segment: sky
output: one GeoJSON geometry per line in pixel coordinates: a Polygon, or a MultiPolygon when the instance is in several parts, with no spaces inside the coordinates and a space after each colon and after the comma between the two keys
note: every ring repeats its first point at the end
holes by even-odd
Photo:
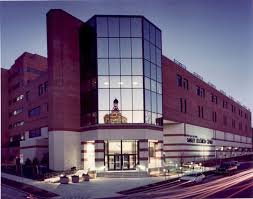
{"type": "Polygon", "coordinates": [[[42,55],[47,57],[46,22],[46,13],[53,8],[60,8],[68,12],[81,20],[86,21],[96,14],[116,14],[143,15],[162,30],[162,35],[163,55],[171,59],[176,59],[185,65],[189,71],[196,72],[202,76],[205,81],[213,83],[219,89],[224,90],[227,94],[232,96],[253,111],[253,31],[253,0],[88,0],[84,1],[58,1],[10,2],[0,2],[0,8],[1,38],[0,42],[1,48],[1,67],[8,68],[14,63],[15,59],[25,51],[42,55]]]}

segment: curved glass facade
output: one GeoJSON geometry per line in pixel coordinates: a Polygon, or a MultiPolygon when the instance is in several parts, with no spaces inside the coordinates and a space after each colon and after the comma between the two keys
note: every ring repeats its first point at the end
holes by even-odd
{"type": "Polygon", "coordinates": [[[141,123],[158,124],[157,119],[162,117],[162,88],[161,65],[161,31],[141,16],[96,16],[91,19],[95,25],[96,39],[97,88],[97,123],[101,124],[106,123],[141,123]],[[118,100],[115,108],[114,99],[118,100]]]}

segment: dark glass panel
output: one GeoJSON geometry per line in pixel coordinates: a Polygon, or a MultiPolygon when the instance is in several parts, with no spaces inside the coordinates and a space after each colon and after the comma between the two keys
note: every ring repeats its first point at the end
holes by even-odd
{"type": "Polygon", "coordinates": [[[159,66],[161,66],[161,50],[158,48],[156,48],[156,64],[159,66]]]}
{"type": "Polygon", "coordinates": [[[151,80],[151,91],[156,92],[156,82],[153,80],[151,80]]]}
{"type": "Polygon", "coordinates": [[[121,75],[131,75],[131,59],[121,59],[121,75]]]}
{"type": "Polygon", "coordinates": [[[154,45],[150,44],[150,55],[151,59],[150,59],[152,63],[156,64],[156,49],[154,45]]]}
{"type": "Polygon", "coordinates": [[[141,89],[135,89],[131,90],[133,91],[133,110],[143,110],[143,90],[141,89]]]}
{"type": "Polygon", "coordinates": [[[145,89],[151,90],[149,89],[151,89],[150,86],[150,79],[146,77],[145,78],[145,89]]]}
{"type": "Polygon", "coordinates": [[[152,122],[152,117],[151,112],[147,111],[145,111],[145,123],[151,124],[152,122]]]}
{"type": "Polygon", "coordinates": [[[157,112],[157,110],[156,105],[157,107],[156,93],[152,92],[151,93],[152,106],[152,110],[151,108],[152,112],[157,112]]]}
{"type": "Polygon", "coordinates": [[[162,78],[161,69],[160,67],[155,68],[157,69],[157,80],[158,82],[162,82],[162,78]]]}
{"type": "Polygon", "coordinates": [[[108,56],[108,39],[106,38],[97,38],[97,57],[100,58],[107,58],[108,56]]]}
{"type": "Polygon", "coordinates": [[[142,59],[132,59],[132,75],[143,75],[143,64],[142,59]]]}
{"type": "Polygon", "coordinates": [[[121,89],[122,105],[122,110],[132,110],[132,89],[121,89]]]}
{"type": "Polygon", "coordinates": [[[107,17],[98,17],[96,18],[97,22],[97,37],[108,37],[108,30],[107,21],[107,17]]]}
{"type": "Polygon", "coordinates": [[[149,21],[148,23],[145,19],[143,22],[143,26],[144,38],[148,40],[149,40],[149,34],[150,36],[149,29],[149,21]]]}
{"type": "Polygon", "coordinates": [[[151,63],[151,79],[156,80],[156,67],[157,69],[156,65],[155,65],[151,63]]]}
{"type": "Polygon", "coordinates": [[[122,111],[121,113],[123,114],[121,115],[127,118],[127,123],[132,123],[133,122],[132,115],[133,114],[132,111],[122,111]]]}
{"type": "Polygon", "coordinates": [[[161,31],[160,30],[156,28],[156,46],[160,48],[160,50],[162,46],[161,37],[161,31]]]}
{"type": "Polygon", "coordinates": [[[130,38],[120,38],[120,56],[123,58],[130,58],[131,56],[131,42],[130,38]]]}
{"type": "Polygon", "coordinates": [[[162,94],[162,87],[161,83],[158,83],[157,81],[157,93],[162,94]]]}
{"type": "Polygon", "coordinates": [[[155,28],[151,23],[150,25],[150,42],[154,44],[154,46],[156,41],[155,36],[155,32],[156,32],[155,28]]]}
{"type": "Polygon", "coordinates": [[[150,62],[146,60],[144,60],[144,69],[145,75],[146,77],[150,77],[151,72],[150,71],[150,62]]]}
{"type": "Polygon", "coordinates": [[[109,33],[109,37],[119,37],[119,18],[113,17],[109,17],[108,19],[108,23],[109,29],[108,27],[109,33]]]}
{"type": "Polygon", "coordinates": [[[109,57],[112,58],[118,58],[120,57],[119,53],[120,55],[119,42],[119,38],[109,38],[109,57]]]}
{"type": "Polygon", "coordinates": [[[150,61],[150,43],[148,41],[144,40],[144,58],[150,61]]]}
{"type": "Polygon", "coordinates": [[[109,74],[108,59],[98,59],[98,75],[109,75],[109,74]]]}
{"type": "Polygon", "coordinates": [[[162,114],[162,95],[158,94],[157,95],[157,112],[161,114],[162,114]]]}
{"type": "Polygon", "coordinates": [[[132,38],[132,58],[141,58],[142,56],[142,39],[140,38],[132,38]]]}
{"type": "Polygon", "coordinates": [[[156,122],[157,114],[156,113],[152,113],[152,124],[156,124],[156,122]]]}
{"type": "Polygon", "coordinates": [[[108,110],[110,109],[109,104],[109,89],[98,89],[98,97],[99,105],[98,109],[101,110],[108,110]]]}
{"type": "Polygon", "coordinates": [[[145,89],[145,110],[151,111],[151,92],[150,91],[145,89]]]}
{"type": "Polygon", "coordinates": [[[109,71],[110,75],[120,75],[120,59],[109,59],[109,71]]]}
{"type": "Polygon", "coordinates": [[[141,18],[131,18],[131,36],[134,37],[142,37],[142,25],[141,18]]]}
{"type": "Polygon", "coordinates": [[[120,37],[130,37],[130,18],[123,17],[121,18],[120,19],[120,37]]]}

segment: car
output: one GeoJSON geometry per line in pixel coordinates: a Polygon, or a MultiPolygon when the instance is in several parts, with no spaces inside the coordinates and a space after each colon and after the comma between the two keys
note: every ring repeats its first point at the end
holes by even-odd
{"type": "Polygon", "coordinates": [[[197,173],[189,173],[184,175],[178,180],[183,181],[194,183],[198,183],[201,182],[205,179],[205,175],[203,173],[199,173],[195,172],[197,173]]]}
{"type": "Polygon", "coordinates": [[[235,172],[237,169],[238,168],[236,164],[232,162],[226,162],[222,163],[216,170],[216,173],[219,174],[229,174],[235,172]]]}
{"type": "Polygon", "coordinates": [[[238,168],[240,165],[241,164],[237,161],[231,161],[232,164],[237,166],[238,168]]]}

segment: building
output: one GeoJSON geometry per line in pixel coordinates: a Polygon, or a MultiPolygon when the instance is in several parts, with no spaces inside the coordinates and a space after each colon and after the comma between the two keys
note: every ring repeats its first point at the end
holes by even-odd
{"type": "Polygon", "coordinates": [[[210,84],[204,82],[201,77],[186,70],[182,64],[171,60],[162,55],[162,42],[160,29],[142,16],[127,16],[95,15],[85,23],[62,10],[54,9],[47,13],[47,37],[48,55],[47,59],[38,55],[26,53],[20,56],[9,70],[2,69],[2,107],[2,154],[5,159],[10,159],[21,154],[22,158],[38,159],[49,158],[49,167],[53,170],[65,170],[75,167],[85,169],[95,169],[99,172],[119,170],[131,170],[144,171],[170,164],[176,165],[188,161],[201,161],[213,158],[223,158],[251,153],[252,149],[251,114],[249,110],[233,100],[210,84]],[[20,86],[16,88],[18,82],[20,86]]]}

